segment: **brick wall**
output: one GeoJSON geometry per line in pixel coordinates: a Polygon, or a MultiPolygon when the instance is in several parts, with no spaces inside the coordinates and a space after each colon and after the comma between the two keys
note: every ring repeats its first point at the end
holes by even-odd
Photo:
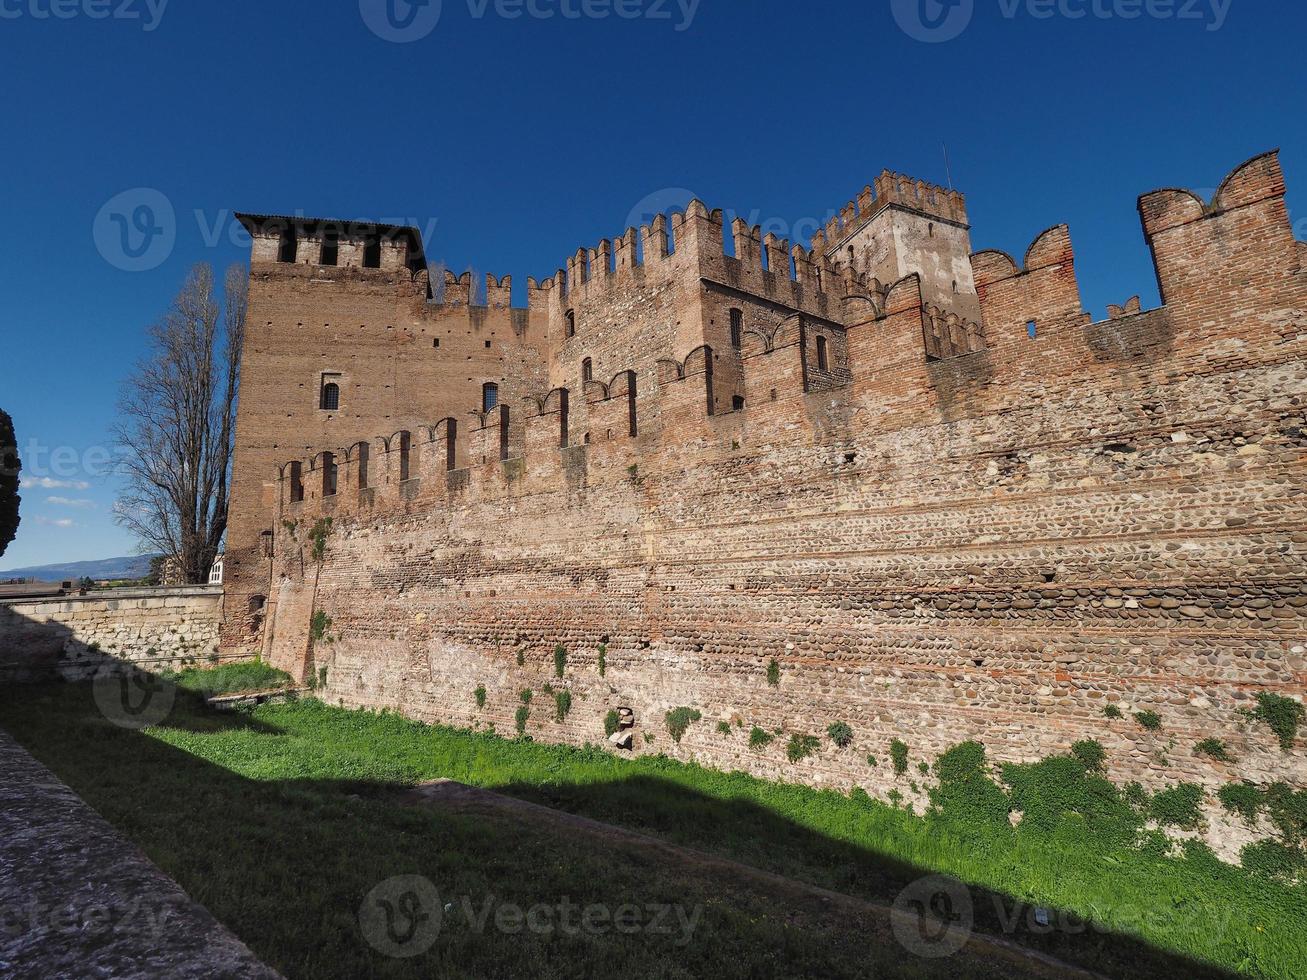
{"type": "MultiPolygon", "coordinates": [[[[1213,787],[1236,778],[1307,780],[1302,742],[1286,756],[1267,729],[1240,716],[1260,690],[1302,698],[1307,676],[1307,498],[1302,494],[1307,446],[1307,277],[1285,213],[1279,161],[1268,155],[1239,168],[1210,205],[1177,191],[1144,196],[1139,203],[1167,305],[1095,322],[1081,309],[1069,233],[1061,225],[1039,236],[1022,263],[994,252],[972,257],[986,345],[962,357],[925,357],[925,304],[918,276],[822,304],[842,321],[802,308],[801,279],[786,278],[776,324],[749,335],[734,361],[744,409],[708,414],[708,354],[677,333],[682,348],[629,351],[638,380],[637,436],[625,426],[629,399],[590,389],[569,403],[569,427],[592,438],[559,447],[559,415],[544,403],[515,417],[523,432],[508,460],[477,449],[496,434],[462,433],[466,453],[451,471],[442,452],[422,452],[416,477],[400,484],[394,452],[377,454],[374,487],[293,501],[280,483],[263,522],[277,529],[263,646],[275,664],[303,676],[327,668],[327,698],[348,705],[388,706],[427,720],[511,731],[521,689],[534,689],[529,734],[576,744],[601,741],[608,710],[634,708],[637,752],[663,752],[767,776],[925,798],[889,769],[889,739],[907,741],[914,765],[967,738],[980,739],[1000,761],[1031,760],[1093,737],[1106,744],[1112,777],[1154,785],[1189,778],[1213,787]],[[835,720],[853,726],[855,743],[790,765],[783,746],[790,733],[821,734],[835,720]],[[704,712],[677,746],[665,730],[664,713],[682,704],[704,712]],[[812,336],[827,335],[838,371],[813,377],[812,336]],[[1238,762],[1221,764],[1193,752],[1200,738],[1224,737],[1238,762]],[[545,683],[572,689],[573,711],[557,722],[545,683]],[[311,528],[331,516],[324,561],[312,559],[311,528]],[[762,751],[746,746],[752,726],[785,733],[762,751]],[[1162,716],[1163,730],[1150,734],[1129,718],[1147,708],[1162,716]],[[555,645],[569,651],[565,677],[552,677],[555,645]],[[331,620],[319,641],[309,635],[315,609],[331,620]],[[770,660],[781,668],[778,686],[766,681],[770,660]],[[489,700],[478,710],[472,692],[484,684],[489,700]],[[1127,718],[1105,718],[1109,702],[1127,718]]],[[[675,308],[715,323],[719,305],[675,308]]]]}

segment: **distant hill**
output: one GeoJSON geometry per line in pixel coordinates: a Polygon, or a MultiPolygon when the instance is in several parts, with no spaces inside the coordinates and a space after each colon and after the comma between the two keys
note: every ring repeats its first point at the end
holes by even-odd
{"type": "Polygon", "coordinates": [[[138,555],[99,560],[0,570],[0,579],[25,578],[48,582],[79,579],[89,577],[95,580],[140,579],[148,575],[150,563],[155,555],[138,555]]]}

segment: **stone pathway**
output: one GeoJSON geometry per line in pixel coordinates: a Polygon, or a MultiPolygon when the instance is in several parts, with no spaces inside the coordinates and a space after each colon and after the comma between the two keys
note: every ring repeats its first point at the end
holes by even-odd
{"type": "Polygon", "coordinates": [[[257,959],[252,952],[144,855],[6,733],[0,729],[0,976],[7,978],[245,978],[276,980],[281,976],[257,959]]]}

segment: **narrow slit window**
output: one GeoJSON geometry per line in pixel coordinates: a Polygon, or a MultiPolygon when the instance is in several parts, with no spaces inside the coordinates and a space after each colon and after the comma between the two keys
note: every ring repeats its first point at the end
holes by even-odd
{"type": "Polygon", "coordinates": [[[828,347],[828,342],[826,337],[819,335],[816,340],[817,362],[818,370],[822,372],[829,372],[828,347]]]}
{"type": "Polygon", "coordinates": [[[593,370],[592,359],[588,357],[582,360],[581,371],[581,375],[583,383],[593,381],[593,370]]]}
{"type": "Polygon", "coordinates": [[[576,316],[574,310],[568,310],[565,316],[566,320],[565,325],[565,334],[566,338],[571,338],[575,336],[576,330],[576,316]]]}
{"type": "Polygon", "coordinates": [[[743,332],[743,311],[737,308],[730,309],[730,339],[732,347],[738,350],[742,348],[743,332]]]}
{"type": "Polygon", "coordinates": [[[326,497],[335,495],[337,491],[337,481],[338,471],[334,454],[328,452],[323,454],[322,461],[322,495],[326,497]]]}
{"type": "Polygon", "coordinates": [[[1038,330],[1037,321],[1032,319],[1027,324],[1027,334],[1029,339],[1036,339],[1038,330]]]}

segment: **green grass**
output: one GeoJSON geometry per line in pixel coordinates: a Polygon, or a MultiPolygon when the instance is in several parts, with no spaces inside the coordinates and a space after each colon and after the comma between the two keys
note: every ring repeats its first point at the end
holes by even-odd
{"type": "Polygon", "coordinates": [[[276,688],[293,686],[293,680],[290,675],[259,661],[243,661],[206,669],[190,668],[174,674],[165,674],[169,679],[183,689],[205,695],[212,695],[262,691],[276,688]]]}
{"type": "MultiPolygon", "coordinates": [[[[373,882],[417,867],[462,892],[585,895],[637,887],[646,893],[705,896],[707,938],[675,951],[618,941],[552,945],[537,940],[471,945],[462,934],[442,935],[437,961],[418,958],[427,975],[612,975],[615,964],[640,976],[898,976],[932,966],[868,942],[855,963],[835,926],[788,929],[781,910],[750,904],[750,897],[686,879],[679,869],[635,868],[549,835],[392,806],[384,788],[444,776],[638,830],[857,897],[886,902],[926,871],[947,872],[973,885],[978,929],[998,933],[1017,901],[1065,911],[1096,926],[1041,934],[1018,915],[1017,941],[1115,976],[1216,976],[1214,966],[1256,977],[1307,976],[1307,887],[1262,879],[1218,862],[1204,848],[1137,847],[1132,840],[1143,818],[1128,798],[1071,756],[1004,768],[1002,785],[991,778],[982,747],[960,746],[939,759],[929,814],[919,816],[868,798],[712,770],[658,756],[620,758],[598,749],[581,750],[424,725],[397,716],[329,708],[314,700],[262,706],[236,723],[182,702],[167,726],[141,734],[114,729],[98,719],[81,688],[43,688],[0,699],[0,721],[268,960],[291,976],[401,975],[415,964],[381,961],[360,945],[350,915],[373,882]],[[1025,816],[1014,830],[1007,812],[1017,805],[1025,816]]],[[[959,975],[960,963],[943,960],[940,975],[959,975]]]]}

